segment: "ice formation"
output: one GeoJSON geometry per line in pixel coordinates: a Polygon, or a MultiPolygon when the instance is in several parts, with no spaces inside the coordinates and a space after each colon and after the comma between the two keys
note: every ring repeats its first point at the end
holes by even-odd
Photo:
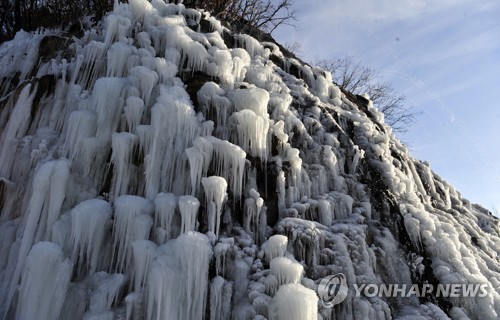
{"type": "Polygon", "coordinates": [[[395,137],[369,99],[339,90],[328,73],[287,55],[274,42],[259,42],[255,36],[235,33],[208,13],[163,0],[116,1],[112,12],[93,28],[78,36],[47,30],[31,34],[20,31],[13,40],[0,44],[0,319],[339,319],[405,319],[409,318],[498,319],[500,312],[499,221],[486,210],[462,198],[459,192],[431,170],[428,164],[415,160],[395,137]],[[342,303],[332,308],[319,301],[318,286],[323,277],[343,273],[348,286],[372,284],[482,284],[487,295],[471,297],[442,297],[433,291],[422,297],[357,296],[351,289],[342,303]],[[63,37],[70,45],[46,56],[51,40],[63,37]]]}
{"type": "Polygon", "coordinates": [[[205,191],[206,201],[206,205],[208,213],[208,231],[216,234],[217,236],[219,233],[220,219],[223,207],[222,206],[226,196],[227,183],[224,178],[215,176],[209,177],[203,177],[201,181],[205,191]]]}
{"type": "Polygon", "coordinates": [[[314,291],[296,283],[292,283],[280,287],[269,306],[269,320],[283,320],[287,319],[292,320],[313,320],[318,318],[317,310],[318,298],[314,291]]]}
{"type": "Polygon", "coordinates": [[[269,238],[267,243],[263,245],[264,251],[266,256],[266,260],[269,262],[275,258],[277,257],[281,257],[285,256],[286,251],[288,243],[288,239],[286,236],[277,234],[270,237],[269,238]]]}
{"type": "Polygon", "coordinates": [[[71,274],[71,263],[69,259],[65,258],[60,247],[54,243],[48,242],[39,242],[32,247],[28,255],[20,283],[19,294],[19,304],[16,310],[16,319],[58,319],[66,294],[71,274]]]}

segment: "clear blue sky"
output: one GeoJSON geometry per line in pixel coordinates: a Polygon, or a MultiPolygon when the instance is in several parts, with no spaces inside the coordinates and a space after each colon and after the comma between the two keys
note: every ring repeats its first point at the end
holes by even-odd
{"type": "Polygon", "coordinates": [[[408,0],[404,1],[388,0],[294,0],[298,11],[297,31],[290,27],[282,27],[273,34],[280,43],[300,42],[302,46],[299,56],[308,62],[318,58],[338,58],[349,55],[376,70],[392,83],[394,88],[408,98],[407,102],[422,114],[408,133],[400,138],[409,143],[414,157],[428,161],[434,171],[458,189],[464,197],[491,210],[500,209],[500,0],[408,0]]]}

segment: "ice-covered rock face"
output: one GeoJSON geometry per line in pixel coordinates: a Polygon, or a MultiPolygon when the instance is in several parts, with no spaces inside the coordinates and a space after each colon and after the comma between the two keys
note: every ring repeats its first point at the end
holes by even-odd
{"type": "Polygon", "coordinates": [[[58,37],[57,32],[19,33],[14,40],[0,45],[0,319],[387,319],[399,317],[497,319],[500,314],[499,222],[481,207],[472,205],[423,163],[416,161],[383,123],[383,116],[365,100],[340,91],[327,73],[282,55],[275,43],[261,43],[249,35],[235,35],[209,14],[162,1],[129,0],[127,4],[118,2],[102,22],[49,61],[39,55],[44,36],[58,37]],[[420,284],[482,284],[486,295],[466,298],[438,296],[434,291],[420,297],[356,295],[355,289],[367,284],[420,284]],[[332,308],[318,291],[321,278],[343,273],[348,289],[345,300],[332,308]]]}

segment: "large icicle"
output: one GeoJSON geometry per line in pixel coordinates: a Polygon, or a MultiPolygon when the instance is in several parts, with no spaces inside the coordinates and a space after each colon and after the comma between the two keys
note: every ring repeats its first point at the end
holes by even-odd
{"type": "Polygon", "coordinates": [[[314,291],[296,283],[291,283],[280,287],[273,299],[269,307],[269,320],[316,320],[318,317],[318,297],[314,291]]]}
{"type": "Polygon", "coordinates": [[[164,253],[155,258],[149,274],[147,292],[147,319],[187,319],[200,320],[204,318],[208,289],[208,269],[210,260],[212,256],[212,248],[208,238],[202,234],[190,231],[181,235],[160,248],[164,253]]]}
{"type": "Polygon", "coordinates": [[[165,191],[171,191],[181,194],[185,193],[188,186],[184,177],[186,173],[186,160],[183,156],[185,149],[190,146],[200,130],[200,123],[196,116],[186,91],[179,87],[171,87],[161,86],[158,101],[151,110],[152,128],[153,133],[151,146],[149,147],[150,153],[146,159],[146,196],[151,199],[155,197],[160,190],[165,191]],[[178,183],[174,187],[174,181],[178,183]]]}
{"type": "Polygon", "coordinates": [[[179,210],[181,214],[182,221],[181,228],[181,233],[185,233],[189,231],[196,231],[197,227],[197,217],[198,211],[200,204],[197,198],[190,196],[181,196],[179,199],[179,210]]]}
{"type": "Polygon", "coordinates": [[[202,178],[202,176],[206,176],[209,168],[213,153],[213,148],[212,144],[209,140],[204,137],[197,137],[193,142],[193,147],[187,148],[185,151],[187,155],[190,167],[190,171],[192,195],[196,195],[202,178]]]}
{"type": "Polygon", "coordinates": [[[277,257],[284,257],[287,249],[288,242],[288,238],[286,236],[282,235],[272,235],[268,240],[263,246],[265,253],[266,260],[269,264],[273,259],[277,257]]]}
{"type": "Polygon", "coordinates": [[[82,141],[87,138],[93,137],[95,135],[96,131],[97,118],[95,113],[91,111],[87,110],[78,110],[71,113],[68,120],[67,131],[65,143],[65,150],[67,151],[66,155],[69,159],[73,160],[78,153],[81,148],[82,141]]]}
{"type": "Polygon", "coordinates": [[[223,177],[212,176],[207,178],[202,178],[201,181],[205,191],[206,201],[206,205],[208,212],[208,231],[218,235],[219,233],[220,222],[220,218],[222,210],[222,206],[226,196],[227,182],[223,177]]]}
{"type": "Polygon", "coordinates": [[[32,247],[27,257],[26,262],[21,281],[19,293],[18,304],[16,310],[16,319],[20,320],[31,319],[49,320],[58,319],[66,294],[71,274],[72,262],[65,258],[60,247],[54,243],[48,242],[40,242],[32,247]]]}
{"type": "Polygon", "coordinates": [[[85,261],[86,268],[93,274],[96,270],[101,256],[101,252],[108,222],[112,215],[111,205],[106,201],[98,199],[93,199],[82,202],[71,210],[71,237],[73,261],[80,269],[85,261]]]}
{"type": "Polygon", "coordinates": [[[114,165],[113,176],[113,184],[111,190],[113,198],[117,197],[123,194],[128,194],[130,189],[130,185],[134,185],[132,179],[134,171],[132,162],[135,154],[136,153],[139,140],[138,136],[134,134],[126,132],[112,134],[112,150],[111,161],[114,165]]]}
{"type": "Polygon", "coordinates": [[[7,304],[10,304],[14,295],[18,281],[28,253],[34,243],[45,240],[51,240],[52,228],[60,214],[61,208],[67,192],[66,185],[69,178],[69,161],[65,159],[61,159],[48,162],[42,165],[38,170],[33,180],[32,189],[32,193],[26,215],[27,216],[17,258],[17,264],[11,282],[7,304]]]}
{"type": "Polygon", "coordinates": [[[113,229],[113,258],[112,269],[121,272],[127,269],[131,262],[131,245],[134,240],[143,240],[148,239],[153,222],[151,215],[154,207],[150,201],[138,196],[124,195],[115,199],[114,204],[115,211],[113,229]]]}
{"type": "Polygon", "coordinates": [[[278,282],[278,285],[281,285],[291,283],[300,283],[301,278],[304,271],[301,264],[286,257],[277,257],[272,259],[270,263],[270,268],[271,274],[275,276],[278,282]]]}
{"type": "Polygon", "coordinates": [[[36,93],[36,90],[31,91],[31,84],[27,84],[22,90],[7,123],[6,128],[4,129],[0,139],[0,177],[10,179],[12,172],[11,172],[15,156],[15,151],[19,141],[26,133],[28,129],[31,112],[31,106],[36,93]]]}
{"type": "Polygon", "coordinates": [[[133,285],[134,291],[139,292],[143,289],[147,282],[147,278],[157,247],[155,243],[148,240],[137,240],[131,243],[133,253],[134,269],[133,278],[132,276],[131,282],[133,285]]]}
{"type": "Polygon", "coordinates": [[[259,116],[252,110],[245,109],[235,113],[232,115],[236,120],[237,125],[236,140],[243,149],[254,157],[259,157],[262,161],[266,162],[268,153],[267,150],[269,122],[266,118],[259,116]]]}
{"type": "Polygon", "coordinates": [[[173,219],[176,211],[177,203],[177,198],[174,194],[170,193],[161,193],[156,196],[154,201],[155,209],[155,216],[154,220],[155,226],[160,229],[156,233],[156,237],[157,243],[161,244],[173,238],[174,237],[173,226],[173,219]]]}
{"type": "Polygon", "coordinates": [[[234,196],[239,198],[242,193],[246,153],[238,146],[227,141],[218,139],[212,136],[208,136],[207,139],[213,144],[213,155],[214,167],[216,175],[224,177],[228,181],[234,196]]]}

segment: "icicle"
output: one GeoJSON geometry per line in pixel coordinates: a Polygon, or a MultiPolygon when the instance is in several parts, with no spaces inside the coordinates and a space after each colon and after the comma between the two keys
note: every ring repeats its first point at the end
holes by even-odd
{"type": "Polygon", "coordinates": [[[137,127],[137,134],[139,138],[139,144],[142,151],[144,155],[148,155],[150,151],[150,147],[152,140],[152,129],[150,125],[140,125],[138,126],[137,127]]]}
{"type": "Polygon", "coordinates": [[[347,219],[352,212],[353,201],[352,197],[346,194],[345,195],[341,195],[337,202],[336,201],[335,212],[335,218],[338,219],[347,219]]]}
{"type": "Polygon", "coordinates": [[[231,282],[225,281],[221,276],[216,276],[212,281],[210,289],[210,320],[224,320],[230,318],[230,311],[231,303],[232,287],[231,282]]]}
{"type": "Polygon", "coordinates": [[[26,263],[23,273],[20,286],[18,304],[16,308],[16,319],[22,320],[27,319],[39,319],[43,320],[58,319],[63,304],[70,279],[71,273],[71,262],[65,258],[59,246],[50,242],[40,242],[32,247],[26,259],[26,263]]]}
{"type": "Polygon", "coordinates": [[[141,293],[135,292],[133,292],[128,294],[125,298],[126,310],[125,320],[141,319],[142,315],[142,309],[143,297],[141,293]]]}
{"type": "Polygon", "coordinates": [[[52,227],[59,216],[62,205],[66,195],[66,185],[69,178],[69,161],[65,159],[61,159],[48,162],[42,165],[34,176],[32,187],[32,193],[26,215],[27,217],[22,235],[16,267],[11,280],[11,284],[9,293],[8,304],[11,303],[26,257],[31,247],[35,242],[52,239],[52,227]]]}
{"type": "Polygon", "coordinates": [[[359,162],[364,156],[364,150],[360,150],[358,146],[354,146],[353,148],[354,150],[354,154],[352,162],[350,168],[350,173],[353,174],[355,173],[359,162]]]}
{"type": "Polygon", "coordinates": [[[113,181],[111,191],[114,198],[120,195],[129,193],[133,170],[133,166],[132,162],[138,143],[138,136],[134,134],[126,132],[112,134],[112,150],[111,161],[114,165],[113,176],[113,181]]]}
{"type": "Polygon", "coordinates": [[[109,310],[114,302],[116,303],[126,282],[126,278],[125,275],[117,273],[119,274],[112,274],[106,277],[103,281],[99,283],[97,288],[91,293],[90,300],[90,314],[98,314],[104,311],[109,310]]]}
{"type": "MultiPolygon", "coordinates": [[[[105,40],[104,42],[107,49],[111,44],[116,41],[125,38],[129,28],[130,28],[131,22],[128,18],[119,16],[118,14],[111,14],[106,17],[105,23],[106,21],[106,27],[105,40]]],[[[133,0],[134,3],[141,0],[133,0]]]]}
{"type": "Polygon", "coordinates": [[[200,204],[197,198],[190,196],[181,196],[179,199],[179,210],[181,214],[182,221],[181,230],[182,233],[185,233],[189,231],[196,231],[197,227],[197,217],[198,211],[200,204]]]}
{"type": "Polygon", "coordinates": [[[112,269],[116,270],[119,272],[126,270],[131,261],[131,256],[130,247],[132,242],[136,240],[144,240],[149,238],[149,234],[153,223],[151,216],[153,209],[151,202],[139,196],[124,195],[115,199],[114,203],[115,211],[113,230],[113,250],[112,269]]]}
{"type": "Polygon", "coordinates": [[[147,68],[143,66],[135,66],[129,71],[130,76],[129,77],[134,84],[136,88],[138,88],[145,106],[148,107],[149,105],[151,94],[155,85],[157,84],[158,80],[158,74],[154,71],[152,71],[147,68]]]}
{"type": "Polygon", "coordinates": [[[268,239],[267,243],[263,245],[266,259],[267,262],[270,263],[270,261],[277,257],[282,257],[285,255],[287,248],[288,243],[288,239],[286,236],[282,235],[273,235],[268,239]]]}
{"type": "Polygon", "coordinates": [[[171,191],[180,194],[186,193],[189,185],[185,184],[187,179],[183,178],[187,175],[186,168],[186,159],[182,156],[186,149],[190,146],[200,130],[200,123],[196,116],[186,91],[182,88],[178,87],[169,87],[161,86],[158,102],[152,109],[151,113],[152,125],[152,142],[150,148],[150,157],[148,157],[146,165],[146,196],[149,198],[154,198],[159,190],[171,191]]]}
{"type": "Polygon", "coordinates": [[[197,93],[197,99],[200,105],[208,110],[209,113],[213,113],[215,110],[217,125],[222,127],[226,126],[226,119],[228,111],[231,105],[230,100],[224,96],[225,92],[220,86],[213,82],[209,81],[204,84],[197,93]]]}
{"type": "Polygon", "coordinates": [[[326,200],[319,200],[318,203],[319,222],[324,225],[326,226],[330,226],[332,224],[333,220],[333,212],[330,201],[326,200]]]}
{"type": "Polygon", "coordinates": [[[113,132],[115,132],[118,126],[124,103],[123,98],[123,89],[125,84],[125,80],[121,78],[101,78],[96,81],[92,94],[91,102],[97,115],[97,128],[96,137],[105,141],[109,141],[113,132]]]}
{"type": "Polygon", "coordinates": [[[304,270],[301,264],[286,257],[276,257],[271,260],[270,265],[271,274],[275,276],[280,286],[284,284],[293,283],[300,283],[304,270]]]}
{"type": "Polygon", "coordinates": [[[191,41],[183,47],[183,51],[187,57],[187,68],[193,73],[196,71],[204,71],[208,56],[209,56],[204,46],[200,42],[191,41]]]}
{"type": "Polygon", "coordinates": [[[249,54],[253,57],[257,55],[263,55],[264,51],[264,47],[260,44],[261,43],[251,36],[246,34],[239,34],[237,38],[238,42],[243,46],[249,54]]]}
{"type": "Polygon", "coordinates": [[[420,234],[420,221],[417,219],[413,218],[411,214],[408,214],[404,215],[404,222],[405,228],[412,241],[412,243],[416,246],[417,250],[421,250],[422,248],[422,240],[420,234]]]}
{"type": "Polygon", "coordinates": [[[85,263],[86,268],[92,273],[96,271],[101,254],[104,239],[108,221],[111,217],[112,213],[111,205],[106,201],[97,199],[93,199],[82,202],[71,210],[71,238],[73,262],[80,267],[85,263]],[[76,264],[77,260],[80,263],[76,264]]]}
{"type": "Polygon", "coordinates": [[[241,148],[227,141],[218,139],[212,136],[208,136],[207,139],[213,144],[213,158],[216,175],[224,177],[228,181],[234,196],[239,198],[242,192],[244,173],[246,154],[241,148]]]}
{"type": "Polygon", "coordinates": [[[158,243],[163,243],[173,238],[174,237],[172,227],[173,219],[177,205],[177,198],[174,194],[168,193],[161,193],[156,196],[154,201],[155,207],[155,225],[165,230],[165,235],[161,239],[157,239],[158,243]]]}
{"type": "Polygon", "coordinates": [[[245,208],[244,225],[246,230],[253,233],[254,241],[258,242],[260,241],[259,232],[260,215],[263,208],[264,202],[260,196],[258,192],[251,188],[250,193],[251,197],[245,200],[245,208]]]}
{"type": "Polygon", "coordinates": [[[202,176],[206,176],[208,171],[209,165],[212,158],[213,151],[213,147],[210,141],[203,137],[197,137],[193,142],[194,146],[185,150],[186,154],[187,154],[190,166],[190,171],[192,190],[191,194],[196,195],[202,176]]]}
{"type": "Polygon", "coordinates": [[[132,242],[132,246],[134,266],[134,272],[131,281],[133,285],[134,291],[139,292],[146,284],[147,280],[147,276],[149,272],[151,263],[152,263],[156,249],[157,248],[156,244],[148,240],[137,240],[132,242]]]}
{"type": "Polygon", "coordinates": [[[187,319],[200,320],[204,318],[208,285],[208,269],[210,260],[212,256],[212,248],[206,235],[195,232],[186,232],[160,248],[165,252],[156,258],[152,264],[148,279],[147,296],[147,320],[158,319],[187,319]]]}
{"type": "Polygon", "coordinates": [[[136,133],[136,128],[140,125],[142,117],[145,111],[144,101],[138,97],[132,96],[127,98],[125,107],[124,108],[124,114],[127,122],[128,132],[136,133]]]}
{"type": "MultiPolygon", "coordinates": [[[[231,252],[231,248],[234,244],[235,243],[225,242],[220,242],[215,245],[214,249],[214,253],[216,261],[216,274],[219,275],[225,276],[226,266],[226,260],[228,256],[231,252]]],[[[234,241],[231,237],[230,239],[234,241]]],[[[227,239],[222,239],[225,240],[229,240],[227,239]]]]}
{"type": "Polygon", "coordinates": [[[253,111],[255,114],[264,118],[268,118],[267,107],[270,98],[269,94],[266,90],[259,88],[254,88],[250,89],[239,89],[235,91],[233,97],[236,110],[239,111],[247,109],[253,111]]]}
{"type": "Polygon", "coordinates": [[[292,283],[280,287],[273,299],[269,307],[269,320],[316,320],[318,317],[317,313],[318,311],[318,297],[314,291],[296,283],[292,283]]]}
{"type": "Polygon", "coordinates": [[[202,178],[201,181],[205,191],[206,200],[208,211],[208,231],[215,233],[218,237],[219,232],[220,222],[220,218],[222,210],[222,206],[226,196],[227,182],[223,177],[212,176],[207,178],[202,178]]]}
{"type": "Polygon", "coordinates": [[[123,77],[127,75],[128,71],[126,68],[128,59],[132,55],[135,48],[124,43],[118,42],[113,44],[107,52],[107,68],[106,77],[123,77]]]}
{"type": "Polygon", "coordinates": [[[15,105],[0,139],[0,177],[10,179],[12,174],[12,167],[15,160],[16,150],[18,142],[26,133],[28,129],[31,112],[31,107],[36,93],[36,89],[31,92],[31,84],[28,84],[23,88],[15,105]]]}
{"type": "Polygon", "coordinates": [[[264,282],[266,289],[266,293],[270,296],[274,296],[276,293],[279,287],[279,284],[277,279],[275,275],[271,274],[269,274],[266,278],[265,276],[264,282]]]}
{"type": "Polygon", "coordinates": [[[216,320],[222,319],[221,308],[222,310],[222,299],[223,293],[224,279],[220,276],[216,276],[212,281],[210,289],[210,320],[216,320]]]}
{"type": "Polygon", "coordinates": [[[259,157],[264,162],[266,162],[268,153],[267,148],[268,138],[269,122],[267,119],[257,115],[253,110],[243,110],[238,112],[233,113],[232,117],[236,118],[237,127],[236,140],[241,147],[248,153],[255,157],[259,157]]]}
{"type": "Polygon", "coordinates": [[[103,66],[105,62],[104,57],[106,50],[106,45],[101,42],[92,41],[86,45],[82,53],[84,58],[83,65],[83,72],[82,72],[78,83],[81,83],[83,87],[88,88],[92,86],[95,82],[97,78],[103,74],[103,66]]]}
{"type": "Polygon", "coordinates": [[[73,160],[77,154],[80,149],[82,148],[81,144],[83,139],[89,138],[94,136],[96,132],[97,117],[94,112],[85,110],[74,111],[70,114],[67,127],[67,131],[65,143],[66,156],[70,159],[73,160]]]}

